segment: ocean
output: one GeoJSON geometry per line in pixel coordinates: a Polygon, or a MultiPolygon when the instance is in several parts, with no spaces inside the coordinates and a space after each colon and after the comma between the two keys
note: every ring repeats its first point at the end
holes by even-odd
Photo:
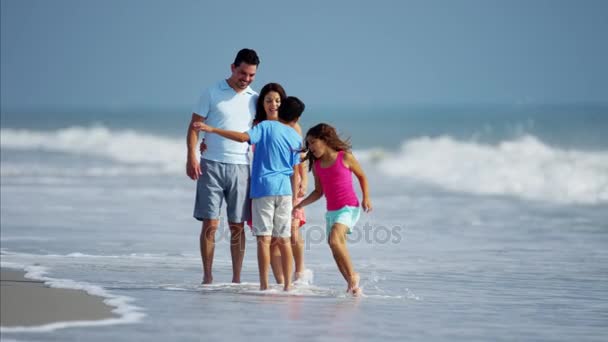
{"type": "Polygon", "coordinates": [[[2,329],[2,339],[35,341],[114,340],[181,341],[217,340],[380,341],[391,339],[433,341],[605,341],[608,337],[608,113],[607,105],[571,105],[541,106],[521,105],[425,105],[396,108],[309,108],[300,121],[304,130],[319,122],[329,122],[352,141],[354,152],[368,176],[374,212],[363,214],[347,244],[356,270],[360,273],[364,296],[356,299],[344,293],[345,287],[324,238],[324,199],[306,208],[308,223],[302,228],[306,246],[305,259],[311,284],[298,286],[288,295],[277,287],[265,292],[259,291],[254,237],[248,235],[241,285],[231,284],[229,244],[224,223],[218,233],[214,269],[214,286],[200,286],[202,274],[198,243],[200,223],[192,218],[195,183],[185,176],[185,132],[191,113],[185,108],[152,109],[2,110],[0,136],[1,266],[23,268],[33,277],[53,286],[82,289],[107,298],[107,303],[116,307],[121,319],[72,326],[67,322],[44,327],[2,329]]]}

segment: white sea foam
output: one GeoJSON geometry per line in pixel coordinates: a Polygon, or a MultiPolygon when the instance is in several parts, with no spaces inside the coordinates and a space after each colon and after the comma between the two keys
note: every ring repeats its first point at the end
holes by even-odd
{"type": "MultiPolygon", "coordinates": [[[[140,133],[130,130],[114,131],[102,126],[94,126],[90,127],[73,127],[51,131],[41,131],[6,129],[0,130],[0,146],[4,148],[21,150],[34,150],[103,157],[122,163],[134,165],[151,165],[160,166],[159,171],[172,172],[183,171],[185,160],[185,140],[140,133]]],[[[91,168],[88,172],[93,175],[98,174],[114,173],[122,174],[125,170],[114,167],[110,171],[91,168]]],[[[145,172],[140,169],[136,172],[145,172]]]]}
{"type": "Polygon", "coordinates": [[[488,195],[504,195],[515,196],[527,199],[564,203],[595,204],[608,202],[608,153],[557,149],[546,145],[533,136],[527,135],[514,140],[504,141],[496,145],[488,145],[475,142],[459,141],[447,136],[435,138],[424,137],[404,142],[399,153],[378,159],[377,165],[387,174],[399,177],[407,177],[442,187],[448,190],[488,195]]]}
{"type": "Polygon", "coordinates": [[[80,321],[58,322],[36,326],[15,326],[7,327],[1,326],[0,331],[4,333],[19,332],[48,332],[58,329],[71,327],[100,326],[135,323],[141,321],[145,315],[140,308],[132,304],[133,299],[125,296],[118,296],[110,293],[98,286],[83,282],[79,282],[69,279],[60,279],[47,277],[48,269],[42,266],[30,265],[2,261],[0,263],[1,267],[22,269],[26,272],[25,277],[31,279],[43,281],[45,285],[54,288],[58,288],[80,290],[94,296],[105,298],[104,303],[115,308],[111,311],[121,316],[118,318],[90,321],[80,321]]]}
{"type": "MultiPolygon", "coordinates": [[[[564,203],[593,204],[608,202],[608,153],[559,149],[545,144],[532,135],[523,135],[516,139],[504,141],[494,146],[473,141],[463,141],[447,136],[433,138],[423,137],[405,141],[398,152],[390,152],[378,149],[356,152],[358,158],[380,168],[385,173],[399,177],[405,177],[454,191],[486,195],[508,195],[528,199],[564,203]]],[[[33,168],[31,162],[4,161],[0,167],[2,177],[33,177],[45,184],[61,183],[62,179],[81,177],[170,174],[183,175],[185,157],[184,138],[172,138],[140,133],[129,130],[111,130],[102,126],[74,127],[52,131],[41,131],[6,129],[0,130],[0,144],[3,149],[36,150],[104,158],[114,162],[97,165],[47,165],[33,168]]]]}

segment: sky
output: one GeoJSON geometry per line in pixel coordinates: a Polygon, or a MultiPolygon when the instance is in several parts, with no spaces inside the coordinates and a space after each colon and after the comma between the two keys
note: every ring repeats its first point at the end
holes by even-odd
{"type": "Polygon", "coordinates": [[[482,103],[513,104],[608,103],[608,1],[598,0],[431,0],[423,1],[397,0],[351,1],[347,0],[269,1],[114,0],[1,0],[1,66],[1,110],[29,108],[73,108],[86,107],[119,108],[192,107],[205,87],[230,76],[230,66],[238,49],[246,47],[256,49],[261,61],[253,88],[259,90],[265,83],[273,81],[284,85],[288,93],[315,105],[376,107],[415,104],[471,104],[482,103]]]}

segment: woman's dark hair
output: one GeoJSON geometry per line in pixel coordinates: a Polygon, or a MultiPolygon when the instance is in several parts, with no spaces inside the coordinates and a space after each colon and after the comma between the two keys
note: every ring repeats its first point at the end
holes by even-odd
{"type": "Polygon", "coordinates": [[[264,98],[269,92],[273,91],[278,93],[282,103],[286,99],[287,95],[284,89],[280,84],[276,83],[268,83],[261,89],[256,105],[256,112],[255,117],[253,123],[256,124],[263,121],[267,119],[267,114],[264,109],[264,98]]]}
{"type": "Polygon", "coordinates": [[[343,140],[340,138],[335,128],[328,124],[324,123],[320,123],[309,129],[305,137],[305,147],[302,152],[306,153],[305,159],[308,159],[309,171],[312,171],[313,165],[316,159],[309,149],[308,142],[308,137],[321,140],[325,142],[327,146],[337,151],[342,151],[351,152],[352,146],[349,139],[343,140]]]}

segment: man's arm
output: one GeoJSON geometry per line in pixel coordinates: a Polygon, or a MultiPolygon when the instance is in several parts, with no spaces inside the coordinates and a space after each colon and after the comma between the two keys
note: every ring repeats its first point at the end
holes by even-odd
{"type": "Polygon", "coordinates": [[[198,131],[202,131],[210,133],[214,133],[231,140],[239,142],[249,142],[250,138],[247,132],[240,132],[221,129],[213,127],[207,125],[202,122],[196,122],[192,124],[193,128],[198,131]]]}
{"type": "Polygon", "coordinates": [[[197,180],[201,174],[200,165],[197,156],[196,148],[198,143],[198,131],[194,126],[199,123],[202,124],[205,119],[196,113],[192,113],[191,121],[188,127],[187,136],[187,158],[186,171],[188,176],[193,180],[197,180]]]}

